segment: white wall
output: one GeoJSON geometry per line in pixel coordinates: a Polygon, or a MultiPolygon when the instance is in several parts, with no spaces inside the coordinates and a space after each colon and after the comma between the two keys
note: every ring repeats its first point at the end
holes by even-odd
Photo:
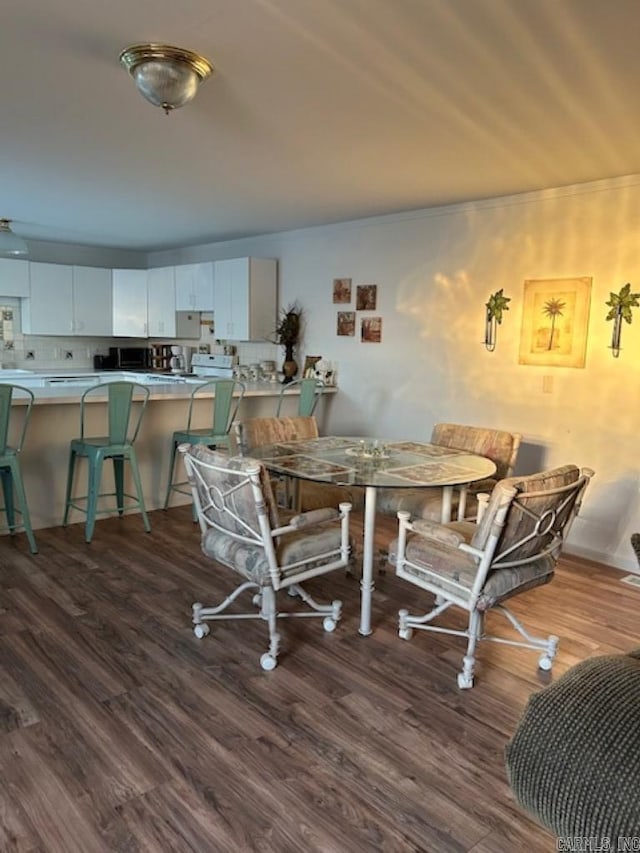
{"type": "Polygon", "coordinates": [[[573,187],[304,230],[150,255],[149,265],[247,255],[279,258],[280,305],[299,299],[307,315],[304,351],[338,361],[340,392],[332,405],[331,431],[401,438],[427,438],[434,423],[443,420],[519,430],[525,438],[517,470],[518,474],[569,462],[595,469],[596,474],[571,535],[569,550],[633,572],[639,569],[628,540],[640,526],[640,509],[637,438],[639,424],[640,308],[631,326],[624,325],[620,359],[613,359],[608,348],[611,331],[604,302],[628,280],[640,292],[640,175],[573,187]],[[587,356],[585,369],[520,366],[518,356],[524,280],[580,276],[593,277],[587,356]],[[383,318],[383,340],[378,346],[335,335],[337,306],[332,305],[332,278],[351,277],[354,284],[378,283],[378,311],[383,318]],[[500,287],[512,300],[499,329],[496,352],[488,353],[483,346],[484,302],[500,287]],[[542,393],[544,376],[551,376],[552,393],[542,393]]]}

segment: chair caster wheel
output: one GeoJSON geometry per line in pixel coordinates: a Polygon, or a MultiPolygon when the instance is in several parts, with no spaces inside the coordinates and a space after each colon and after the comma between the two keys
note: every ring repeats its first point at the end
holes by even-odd
{"type": "Polygon", "coordinates": [[[203,623],[198,623],[200,624],[195,625],[193,630],[195,635],[198,639],[202,639],[210,633],[210,629],[208,625],[203,623]]]}
{"type": "Polygon", "coordinates": [[[332,617],[328,616],[323,619],[323,625],[324,631],[329,633],[335,631],[337,624],[335,620],[332,617]]]}
{"type": "Polygon", "coordinates": [[[413,628],[405,628],[403,629],[399,629],[398,634],[400,638],[407,641],[412,639],[413,633],[413,628]]]}
{"type": "Polygon", "coordinates": [[[544,671],[551,671],[553,664],[552,660],[547,653],[539,659],[538,664],[539,668],[544,671]]]}
{"type": "Polygon", "coordinates": [[[260,660],[260,664],[263,670],[267,671],[271,671],[276,668],[277,663],[276,659],[271,655],[266,653],[261,656],[260,660]]]}
{"type": "Polygon", "coordinates": [[[467,676],[460,672],[457,677],[457,682],[459,689],[469,689],[473,687],[473,677],[467,676]]]}

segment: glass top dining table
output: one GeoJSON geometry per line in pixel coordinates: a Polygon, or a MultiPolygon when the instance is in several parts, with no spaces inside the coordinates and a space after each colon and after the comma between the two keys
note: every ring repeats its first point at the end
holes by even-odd
{"type": "Polygon", "coordinates": [[[485,457],[446,447],[417,441],[389,440],[360,437],[327,436],[318,438],[284,442],[253,448],[250,455],[263,461],[268,470],[293,478],[346,486],[360,486],[365,488],[365,506],[363,530],[363,559],[361,583],[361,613],[359,633],[366,635],[371,634],[371,604],[373,589],[373,563],[377,489],[427,488],[440,487],[442,491],[441,521],[445,522],[451,520],[452,494],[454,486],[461,487],[458,516],[464,516],[466,488],[470,483],[490,477],[496,472],[495,464],[485,457]]]}

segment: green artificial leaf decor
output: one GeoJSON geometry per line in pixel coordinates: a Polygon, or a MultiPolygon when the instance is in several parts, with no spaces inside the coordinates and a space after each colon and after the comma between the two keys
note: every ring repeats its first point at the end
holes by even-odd
{"type": "Polygon", "coordinates": [[[618,294],[611,292],[609,300],[605,303],[610,309],[605,320],[611,320],[615,319],[617,315],[621,315],[626,322],[630,324],[632,321],[632,308],[640,306],[640,293],[632,293],[630,282],[623,286],[618,294]]]}
{"type": "Polygon", "coordinates": [[[495,319],[498,324],[501,324],[503,312],[509,310],[508,304],[511,300],[510,298],[503,295],[503,288],[491,295],[486,305],[487,311],[487,319],[490,320],[495,319]]]}

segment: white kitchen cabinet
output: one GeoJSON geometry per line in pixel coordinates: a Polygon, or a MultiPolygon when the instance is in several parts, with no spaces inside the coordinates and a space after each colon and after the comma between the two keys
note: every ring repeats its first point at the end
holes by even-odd
{"type": "Polygon", "coordinates": [[[214,262],[206,262],[175,266],[176,311],[197,311],[210,312],[214,310],[214,262]]]}
{"type": "Polygon", "coordinates": [[[113,335],[129,337],[147,337],[148,333],[147,304],[147,270],[129,269],[113,269],[112,274],[113,323],[113,335]]]}
{"type": "Polygon", "coordinates": [[[4,259],[0,259],[0,297],[22,297],[27,298],[30,294],[30,285],[29,262],[24,260],[4,259]]]}
{"type": "Polygon", "coordinates": [[[243,341],[268,339],[273,335],[277,320],[277,262],[273,259],[239,258],[214,262],[215,287],[214,292],[214,325],[216,338],[243,341]]]}
{"type": "Polygon", "coordinates": [[[80,336],[111,336],[113,332],[112,308],[113,304],[112,295],[112,277],[110,269],[94,267],[73,266],[72,272],[73,294],[73,334],[80,336]]]}
{"type": "Polygon", "coordinates": [[[112,335],[111,316],[111,271],[107,269],[34,262],[30,262],[30,297],[24,301],[22,311],[22,326],[24,334],[96,336],[108,336],[112,335]]]}
{"type": "Polygon", "coordinates": [[[22,308],[22,329],[25,334],[58,335],[73,335],[73,271],[70,265],[30,262],[30,297],[24,301],[22,308]]]}
{"type": "Polygon", "coordinates": [[[147,295],[148,337],[176,337],[176,292],[174,267],[166,267],[147,270],[147,295]]]}

